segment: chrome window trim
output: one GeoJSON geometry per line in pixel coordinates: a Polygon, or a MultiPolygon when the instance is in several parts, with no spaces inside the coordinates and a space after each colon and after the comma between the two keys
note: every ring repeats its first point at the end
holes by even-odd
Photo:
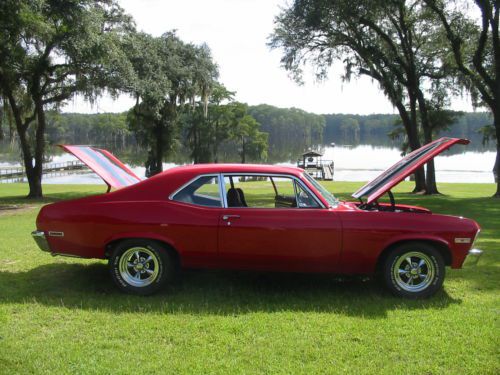
{"type": "Polygon", "coordinates": [[[225,199],[223,199],[223,194],[222,193],[220,181],[221,181],[221,173],[210,173],[204,174],[197,175],[177,189],[172,193],[167,198],[172,201],[190,205],[198,207],[209,208],[224,208],[225,202],[224,204],[225,199]],[[217,207],[213,206],[207,206],[186,202],[178,201],[174,199],[174,196],[188,186],[197,180],[203,177],[215,177],[219,179],[219,196],[221,205],[217,207]]]}
{"type": "Polygon", "coordinates": [[[225,191],[225,188],[224,177],[222,173],[219,173],[219,189],[221,197],[222,207],[223,208],[227,208],[227,195],[225,191]]]}
{"type": "MultiPolygon", "coordinates": [[[[277,177],[281,177],[290,178],[296,182],[306,191],[311,194],[314,200],[318,203],[319,207],[317,208],[303,208],[297,207],[297,209],[310,209],[327,208],[322,202],[299,178],[294,175],[287,174],[271,173],[257,173],[253,172],[249,173],[241,172],[234,172],[226,173],[222,172],[220,175],[222,176],[220,180],[223,188],[220,192],[224,191],[223,196],[225,196],[225,185],[223,181],[226,176],[260,176],[277,177]]],[[[230,207],[232,208],[255,209],[270,209],[267,207],[230,207]]],[[[228,208],[226,199],[224,199],[224,208],[228,208]]],[[[290,210],[290,208],[274,208],[277,209],[281,209],[290,210]]]]}

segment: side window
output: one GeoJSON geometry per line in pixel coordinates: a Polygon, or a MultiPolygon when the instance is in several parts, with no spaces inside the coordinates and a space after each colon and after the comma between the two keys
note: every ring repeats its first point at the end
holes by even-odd
{"type": "Polygon", "coordinates": [[[270,208],[274,207],[275,191],[271,180],[268,176],[244,175],[232,175],[230,176],[225,176],[224,181],[225,191],[228,207],[239,207],[262,208],[270,208]]]}
{"type": "Polygon", "coordinates": [[[280,177],[271,177],[273,185],[275,189],[274,207],[279,208],[297,208],[297,203],[296,196],[294,186],[294,180],[290,178],[280,177]]]}
{"type": "Polygon", "coordinates": [[[174,195],[172,199],[176,201],[210,207],[221,207],[222,203],[220,197],[219,181],[218,176],[202,176],[192,182],[174,195]]]}
{"type": "Polygon", "coordinates": [[[319,207],[312,196],[297,185],[293,178],[284,176],[248,175],[232,175],[224,177],[224,184],[227,203],[228,207],[270,208],[294,208],[303,207],[312,208],[319,207]],[[300,191],[301,195],[297,195],[300,191]]]}

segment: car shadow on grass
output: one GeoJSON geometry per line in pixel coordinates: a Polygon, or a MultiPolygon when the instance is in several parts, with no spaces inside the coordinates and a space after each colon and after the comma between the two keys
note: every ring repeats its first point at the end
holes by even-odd
{"type": "Polygon", "coordinates": [[[107,311],[118,313],[140,313],[237,315],[245,313],[304,312],[333,313],[374,319],[386,317],[390,310],[443,309],[453,304],[460,304],[462,300],[453,298],[444,289],[428,300],[409,300],[393,297],[379,284],[371,280],[360,278],[342,278],[329,275],[197,270],[184,271],[179,281],[157,294],[149,297],[142,297],[123,294],[112,284],[106,264],[100,263],[82,264],[59,263],[40,266],[25,272],[0,272],[0,303],[17,303],[34,302],[50,306],[63,306],[67,308],[107,311]]]}

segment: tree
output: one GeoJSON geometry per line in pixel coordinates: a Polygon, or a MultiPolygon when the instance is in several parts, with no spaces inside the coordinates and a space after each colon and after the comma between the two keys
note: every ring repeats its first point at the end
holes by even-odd
{"type": "Polygon", "coordinates": [[[186,142],[191,151],[191,156],[194,163],[218,162],[219,158],[218,153],[219,146],[225,142],[229,146],[235,146],[242,162],[245,163],[247,159],[260,160],[267,158],[268,134],[260,131],[260,125],[248,112],[248,105],[232,101],[226,104],[220,104],[222,98],[231,99],[234,94],[226,90],[221,84],[216,83],[210,98],[206,117],[204,116],[202,103],[198,102],[194,108],[185,108],[183,116],[183,122],[186,135],[186,142]]]}
{"type": "MultiPolygon", "coordinates": [[[[229,130],[231,126],[239,120],[238,114],[232,101],[235,93],[228,90],[225,86],[218,82],[213,82],[208,101],[208,107],[205,115],[205,103],[201,102],[197,102],[194,106],[186,107],[182,116],[183,126],[187,145],[191,151],[191,156],[194,163],[200,163],[213,161],[218,162],[218,153],[220,145],[229,138],[229,130]],[[222,103],[229,100],[228,104],[222,103]]],[[[244,109],[243,114],[245,113],[246,109],[244,109]]]]}
{"type": "Polygon", "coordinates": [[[216,164],[219,159],[218,152],[220,144],[229,138],[229,130],[233,125],[239,121],[239,115],[244,111],[238,111],[238,107],[232,104],[234,98],[235,92],[230,91],[223,85],[219,83],[216,83],[212,90],[210,98],[210,105],[208,113],[208,121],[213,134],[212,141],[213,145],[212,150],[213,156],[213,160],[216,164]],[[226,100],[230,104],[223,105],[226,100]]]}
{"type": "Polygon", "coordinates": [[[344,139],[348,139],[351,141],[355,144],[359,143],[360,128],[358,120],[354,118],[350,117],[345,118],[341,120],[340,128],[343,134],[344,139]]]}
{"type": "Polygon", "coordinates": [[[167,103],[171,88],[171,81],[165,72],[167,64],[176,55],[172,52],[168,62],[164,59],[162,44],[169,43],[170,49],[174,50],[180,42],[174,35],[164,35],[163,40],[144,33],[136,33],[130,35],[126,43],[126,49],[134,71],[129,84],[131,94],[136,98],[136,104],[130,109],[127,119],[130,128],[134,133],[139,143],[148,148],[148,157],[145,163],[147,177],[162,171],[163,156],[171,149],[174,130],[174,124],[168,116],[173,114],[167,111],[167,103]]]}
{"type": "Polygon", "coordinates": [[[198,103],[193,107],[186,107],[182,112],[181,117],[181,121],[184,131],[186,144],[191,152],[190,156],[195,164],[202,163],[208,163],[211,159],[212,146],[211,142],[213,137],[212,132],[207,117],[204,116],[203,103],[198,103]]]}
{"type": "Polygon", "coordinates": [[[235,141],[238,146],[238,152],[241,159],[241,163],[246,163],[247,158],[257,159],[259,160],[266,159],[267,155],[267,145],[268,137],[267,133],[262,132],[259,130],[260,124],[250,115],[246,113],[231,131],[231,138],[235,141]]]}
{"type": "Polygon", "coordinates": [[[248,113],[254,117],[260,125],[260,131],[268,133],[269,157],[272,161],[294,160],[307,149],[320,145],[323,141],[323,133],[325,129],[325,116],[306,112],[297,108],[280,108],[264,104],[254,106],[248,106],[248,113]]]}
{"type": "Polygon", "coordinates": [[[480,12],[479,26],[462,12],[463,4],[456,2],[437,0],[424,0],[429,9],[436,14],[445,29],[448,46],[447,52],[455,63],[458,70],[462,76],[462,84],[471,92],[474,106],[488,106],[493,116],[493,125],[488,129],[483,130],[487,134],[494,135],[497,150],[494,168],[494,173],[497,178],[497,189],[494,197],[500,198],[500,152],[500,43],[499,26],[500,2],[496,0],[476,0],[475,4],[480,12]]]}
{"type": "MultiPolygon", "coordinates": [[[[333,2],[325,0],[297,0],[278,16],[275,22],[276,26],[269,45],[273,48],[281,48],[285,51],[281,61],[286,69],[291,71],[294,77],[300,80],[302,73],[302,64],[307,61],[311,61],[317,69],[319,78],[324,78],[334,60],[340,60],[344,63],[345,73],[344,78],[348,80],[353,76],[366,75],[377,81],[390,101],[398,110],[412,151],[420,147],[419,127],[422,126],[425,142],[431,142],[432,136],[428,115],[429,100],[426,96],[425,82],[431,80],[444,80],[449,76],[448,65],[437,59],[439,46],[436,42],[440,30],[435,17],[420,6],[419,1],[391,0],[350,1],[342,0],[333,2]]],[[[427,194],[437,193],[433,162],[429,162],[427,170],[427,179],[425,183],[422,169],[417,174],[415,191],[426,190],[427,194]]]]}
{"type": "Polygon", "coordinates": [[[126,67],[121,64],[125,61],[121,45],[122,36],[133,28],[131,20],[113,0],[77,0],[71,1],[53,0],[5,0],[0,3],[0,89],[8,100],[13,116],[23,155],[23,160],[30,189],[28,198],[42,198],[42,166],[45,148],[46,110],[57,108],[74,94],[79,93],[92,100],[106,88],[112,92],[122,86],[119,77],[126,75],[126,67]]]}
{"type": "Polygon", "coordinates": [[[208,101],[211,88],[218,74],[217,65],[213,62],[209,48],[205,45],[198,46],[184,43],[172,32],[168,32],[157,38],[141,33],[133,36],[129,42],[129,58],[134,68],[135,74],[131,81],[129,90],[136,99],[136,104],[129,113],[129,124],[141,143],[149,148],[149,154],[146,163],[146,173],[148,177],[163,171],[163,158],[171,152],[175,143],[178,139],[178,114],[185,107],[195,110],[198,98],[202,104],[202,118],[207,117],[208,101]]]}

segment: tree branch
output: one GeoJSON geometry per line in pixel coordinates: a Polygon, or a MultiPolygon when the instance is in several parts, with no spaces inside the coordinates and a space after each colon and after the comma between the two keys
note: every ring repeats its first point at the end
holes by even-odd
{"type": "Polygon", "coordinates": [[[488,37],[489,25],[489,21],[491,17],[491,8],[487,1],[481,1],[477,0],[476,2],[481,9],[482,20],[481,31],[476,50],[473,57],[473,64],[479,74],[487,85],[493,90],[494,82],[487,72],[483,65],[484,61],[484,52],[488,37]]]}

